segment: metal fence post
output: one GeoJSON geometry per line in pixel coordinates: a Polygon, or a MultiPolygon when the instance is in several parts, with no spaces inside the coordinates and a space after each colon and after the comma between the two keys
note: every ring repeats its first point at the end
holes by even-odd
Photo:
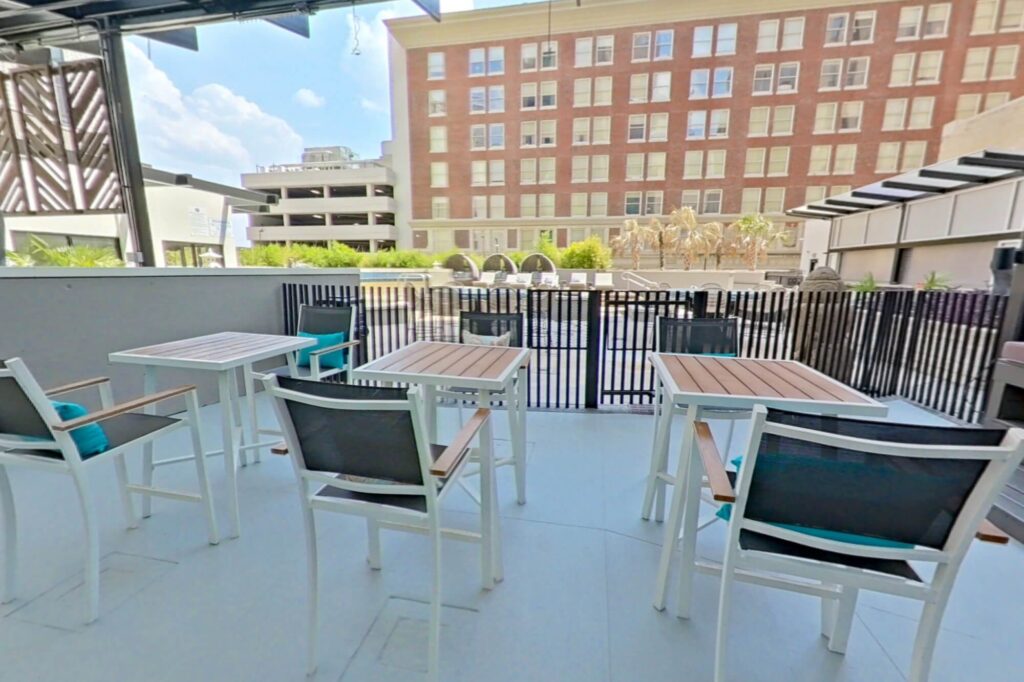
{"type": "Polygon", "coordinates": [[[600,397],[600,375],[602,328],[602,299],[605,293],[598,291],[588,292],[587,310],[586,363],[585,386],[585,407],[589,409],[595,409],[599,407],[600,397]]]}

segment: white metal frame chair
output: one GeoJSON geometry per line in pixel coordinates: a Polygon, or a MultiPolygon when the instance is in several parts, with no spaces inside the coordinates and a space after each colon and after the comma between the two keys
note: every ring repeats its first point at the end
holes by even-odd
{"type": "Polygon", "coordinates": [[[502,575],[500,528],[496,504],[489,511],[479,533],[442,528],[439,506],[468,459],[471,444],[475,438],[480,448],[491,449],[493,436],[489,410],[480,408],[447,447],[429,443],[420,389],[412,390],[318,383],[268,375],[263,378],[285,435],[285,447],[274,450],[282,455],[287,450],[297,477],[306,536],[309,638],[307,672],[312,675],[317,668],[318,584],[317,544],[314,511],[333,512],[365,517],[369,536],[368,562],[372,570],[381,570],[380,532],[381,528],[426,533],[432,541],[433,573],[429,638],[428,677],[432,682],[439,680],[441,609],[441,536],[481,543],[482,581],[486,590],[502,575]]]}
{"type": "Polygon", "coordinates": [[[614,287],[614,277],[613,273],[607,273],[597,272],[594,276],[594,288],[601,291],[608,290],[612,290],[614,287]]]}
{"type": "Polygon", "coordinates": [[[127,527],[131,530],[139,525],[131,494],[200,503],[204,511],[210,545],[218,544],[219,537],[205,465],[199,425],[199,406],[196,387],[185,385],[114,405],[108,378],[90,379],[47,390],[41,388],[21,358],[11,358],[0,364],[0,502],[3,511],[6,561],[2,604],[15,600],[17,579],[17,530],[15,502],[5,467],[22,467],[70,475],[75,484],[83,518],[85,538],[85,567],[86,623],[94,622],[99,616],[99,523],[87,471],[101,463],[113,460],[127,527]],[[131,449],[183,428],[189,428],[199,488],[198,494],[130,484],[125,457],[131,449]],[[99,390],[102,409],[79,418],[63,421],[51,403],[50,398],[93,387],[99,390]],[[83,459],[70,431],[91,424],[102,424],[111,446],[102,452],[83,459]],[[136,413],[138,409],[177,397],[183,397],[186,405],[186,416],[168,417],[136,413]]]}
{"type": "Polygon", "coordinates": [[[342,343],[309,352],[310,362],[308,372],[298,365],[299,352],[288,354],[287,359],[287,370],[291,377],[320,381],[344,372],[347,383],[351,383],[354,348],[360,344],[354,335],[357,313],[355,305],[340,306],[302,305],[299,310],[297,326],[298,331],[315,334],[325,334],[345,332],[347,340],[342,343]],[[344,368],[321,368],[320,363],[323,355],[348,349],[348,357],[344,368]]]}
{"type": "Polygon", "coordinates": [[[475,286],[489,288],[495,286],[497,282],[498,271],[486,271],[482,272],[479,280],[474,283],[475,286]]]}
{"type": "Polygon", "coordinates": [[[765,410],[761,405],[754,410],[748,449],[737,477],[735,491],[717,453],[703,447],[700,455],[716,498],[733,502],[721,580],[714,682],[725,682],[726,646],[733,581],[740,579],[822,598],[822,631],[832,652],[845,653],[859,590],[864,589],[923,601],[924,607],[915,640],[909,682],[927,681],[940,624],[959,569],[973,538],[1001,542],[1006,538],[984,519],[996,498],[1024,458],[1024,430],[940,429],[836,419],[765,410]],[[910,562],[935,566],[930,580],[920,576],[910,562]],[[892,442],[848,435],[881,435],[897,430],[892,442]],[[850,535],[871,537],[873,544],[857,543],[850,535]],[[838,537],[821,535],[820,531],[846,533],[838,537]],[[915,430],[939,433],[917,437],[915,430]]]}

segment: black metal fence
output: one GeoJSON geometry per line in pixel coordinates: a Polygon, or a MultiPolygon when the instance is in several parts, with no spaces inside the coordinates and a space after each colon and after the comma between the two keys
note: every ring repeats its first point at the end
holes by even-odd
{"type": "Polygon", "coordinates": [[[300,304],[357,304],[361,344],[357,361],[364,363],[417,340],[457,341],[461,311],[519,312],[524,315],[527,344],[534,352],[527,380],[530,407],[570,409],[616,405],[642,407],[651,403],[655,377],[647,356],[656,349],[657,317],[727,316],[739,319],[742,357],[799,360],[874,397],[902,397],[969,423],[981,420],[1007,297],[983,293],[900,291],[873,292],[719,291],[587,291],[392,287],[340,287],[288,284],[284,286],[285,327],[294,334],[300,304]]]}

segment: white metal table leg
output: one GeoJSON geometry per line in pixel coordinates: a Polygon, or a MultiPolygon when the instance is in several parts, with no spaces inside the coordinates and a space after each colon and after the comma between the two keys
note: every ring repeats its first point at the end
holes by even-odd
{"type": "MultiPolygon", "coordinates": [[[[498,513],[493,448],[493,426],[491,420],[487,420],[481,428],[479,454],[481,510],[481,563],[482,581],[484,589],[493,589],[495,583],[503,579],[502,556],[500,542],[500,517],[498,513]]],[[[482,389],[477,396],[478,405],[487,408],[490,404],[490,392],[482,389]]]]}
{"type": "MultiPolygon", "coordinates": [[[[154,443],[150,441],[143,445],[143,462],[142,485],[150,489],[153,485],[154,457],[154,443]]],[[[145,365],[143,370],[144,374],[143,383],[143,395],[150,395],[156,392],[156,366],[145,365]]],[[[142,495],[142,517],[147,518],[151,516],[152,496],[148,495],[142,495]]],[[[156,405],[152,404],[143,408],[144,414],[156,414],[156,405]]]]}
{"type": "MultiPolygon", "coordinates": [[[[695,505],[699,500],[700,478],[696,478],[697,490],[693,493],[691,483],[688,479],[688,473],[691,469],[690,462],[693,452],[695,424],[699,410],[698,406],[692,405],[687,409],[685,426],[680,451],[679,462],[677,466],[676,483],[668,520],[664,528],[664,538],[657,577],[655,594],[653,605],[659,611],[665,608],[667,585],[674,551],[684,519],[684,508],[691,505],[684,504],[689,500],[695,505]]],[[[696,528],[696,516],[691,521],[693,527],[687,527],[687,539],[695,542],[696,528]]],[[[689,579],[684,582],[691,583],[694,567],[691,559],[690,565],[684,564],[680,569],[689,573],[689,579]]]]}
{"type": "Polygon", "coordinates": [[[247,449],[243,446],[248,443],[242,419],[242,400],[241,393],[239,389],[239,379],[237,371],[233,370],[229,372],[233,396],[232,407],[233,424],[236,430],[237,436],[236,446],[237,457],[241,467],[247,467],[249,463],[247,449]]]}
{"type": "MultiPolygon", "coordinates": [[[[254,374],[252,364],[248,364],[243,367],[243,376],[244,388],[249,419],[247,444],[254,445],[259,443],[259,430],[257,412],[256,392],[254,374]]],[[[261,463],[261,447],[252,448],[254,463],[261,463]]]]}
{"type": "Polygon", "coordinates": [[[231,385],[234,380],[234,370],[227,370],[218,373],[218,388],[221,411],[221,420],[225,470],[226,474],[231,537],[237,538],[240,534],[240,516],[238,499],[237,470],[237,454],[235,438],[235,427],[234,396],[236,392],[231,385]]]}
{"type": "Polygon", "coordinates": [[[437,404],[436,387],[431,385],[423,385],[423,390],[425,414],[428,428],[428,435],[430,444],[436,444],[438,441],[438,413],[437,404]]]}
{"type": "Polygon", "coordinates": [[[661,405],[664,397],[660,380],[656,389],[655,408],[655,435],[651,455],[650,467],[646,487],[641,517],[645,520],[650,520],[655,501],[656,493],[659,493],[659,507],[663,509],[664,490],[665,484],[659,479],[658,474],[665,468],[663,463],[667,458],[668,442],[673,414],[671,406],[661,405]]]}
{"type": "Polygon", "coordinates": [[[675,496],[682,497],[682,536],[679,541],[681,545],[681,567],[678,580],[677,613],[678,618],[689,618],[693,587],[693,578],[696,572],[696,547],[698,532],[703,474],[703,466],[696,452],[695,423],[700,417],[701,409],[696,405],[687,410],[687,432],[686,466],[684,487],[680,487],[678,475],[675,496]]]}
{"type": "MultiPolygon", "coordinates": [[[[507,407],[509,414],[513,452],[518,505],[526,504],[527,445],[526,441],[527,395],[526,389],[527,371],[524,366],[518,370],[514,390],[515,399],[507,407]]],[[[508,395],[513,395],[513,390],[505,390],[508,395]]]]}

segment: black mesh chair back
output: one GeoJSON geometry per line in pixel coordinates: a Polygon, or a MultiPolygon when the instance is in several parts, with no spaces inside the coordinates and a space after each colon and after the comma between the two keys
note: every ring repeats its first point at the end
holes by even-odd
{"type": "MultiPolygon", "coordinates": [[[[354,307],[350,306],[319,306],[303,305],[300,309],[298,327],[298,331],[313,334],[334,334],[342,332],[352,334],[353,326],[354,307]]],[[[346,341],[352,341],[352,338],[346,338],[346,341]]]]}
{"type": "MultiPolygon", "coordinates": [[[[311,471],[362,477],[412,485],[422,485],[423,480],[419,454],[411,413],[407,410],[329,408],[311,405],[292,399],[284,399],[301,452],[305,468],[311,471]]],[[[282,389],[330,399],[358,401],[362,403],[407,400],[408,390],[395,388],[382,388],[326,383],[283,377],[278,377],[278,384],[282,389]]]]}
{"type": "Polygon", "coordinates": [[[735,318],[720,319],[716,318],[680,318],[658,317],[658,352],[667,353],[738,355],[738,324],[735,318]]]}
{"type": "MultiPolygon", "coordinates": [[[[51,440],[53,436],[35,405],[31,401],[14,376],[0,376],[0,434],[6,434],[51,440]]],[[[6,368],[6,364],[0,362],[0,369],[6,368]]]]}
{"type": "MultiPolygon", "coordinates": [[[[762,434],[744,516],[753,520],[863,536],[939,549],[943,547],[963,506],[990,462],[985,460],[893,456],[829,446],[767,432],[762,434]]],[[[964,450],[1001,445],[1005,430],[919,426],[835,418],[768,410],[767,424],[776,424],[853,438],[916,445],[962,446],[964,450]]]]}
{"type": "Polygon", "coordinates": [[[524,343],[523,322],[523,314],[513,313],[462,312],[460,316],[460,342],[462,336],[461,331],[467,331],[478,336],[500,336],[511,332],[509,345],[513,347],[523,347],[524,343]]]}

